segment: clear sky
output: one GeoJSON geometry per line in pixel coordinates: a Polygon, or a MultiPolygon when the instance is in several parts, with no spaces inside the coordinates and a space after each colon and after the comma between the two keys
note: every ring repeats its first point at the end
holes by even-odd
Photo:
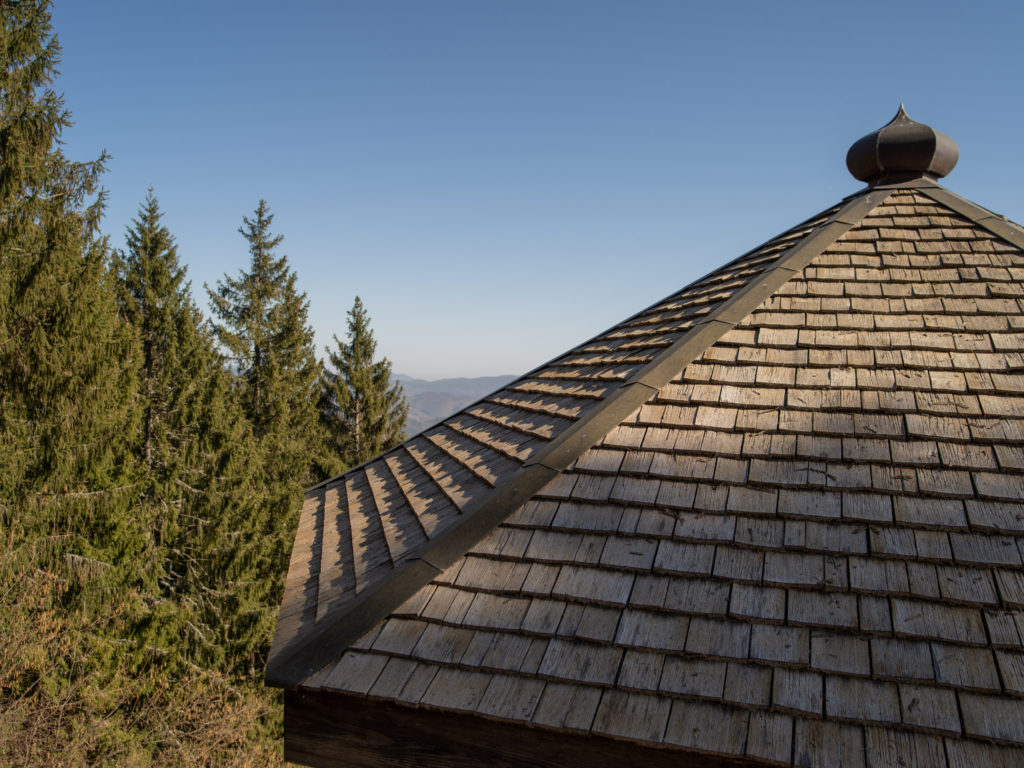
{"type": "Polygon", "coordinates": [[[59,81],[76,124],[64,136],[69,157],[83,161],[109,150],[107,233],[116,247],[150,184],[158,196],[201,307],[208,306],[202,285],[247,267],[248,253],[237,228],[265,197],[301,289],[307,292],[319,349],[345,331],[345,316],[357,294],[364,299],[382,352],[398,372],[422,378],[522,374],[862,187],[844,168],[850,143],[890,120],[902,100],[910,116],[952,136],[960,146],[961,162],[944,183],[952,190],[1016,221],[1024,221],[1022,111],[1024,4],[1013,2],[698,2],[639,0],[408,0],[269,2],[262,0],[57,0],[52,15],[64,52],[59,81]]]}

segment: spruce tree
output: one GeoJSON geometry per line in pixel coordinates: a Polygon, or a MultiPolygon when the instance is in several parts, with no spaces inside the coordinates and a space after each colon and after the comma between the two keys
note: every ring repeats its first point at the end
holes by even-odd
{"type": "Polygon", "coordinates": [[[296,289],[296,276],[284,255],[275,255],[283,238],[271,233],[272,216],[266,202],[261,199],[253,218],[244,217],[240,232],[249,244],[250,268],[234,278],[225,275],[215,291],[208,289],[215,318],[214,331],[234,374],[242,408],[248,419],[262,470],[256,479],[267,499],[240,536],[230,574],[235,583],[253,583],[256,591],[236,607],[235,622],[247,624],[248,637],[254,641],[247,649],[249,674],[261,672],[282,592],[302,489],[321,479],[337,467],[324,457],[324,437],[317,410],[321,366],[315,355],[306,296],[296,289]]]}
{"type": "Polygon", "coordinates": [[[98,187],[105,156],[88,163],[71,163],[60,150],[60,133],[71,123],[62,98],[51,89],[60,48],[51,28],[47,1],[39,0],[1,3],[0,62],[0,500],[0,526],[13,540],[35,540],[34,552],[47,554],[52,562],[92,563],[85,570],[133,569],[143,532],[122,511],[133,482],[131,460],[121,437],[134,429],[132,369],[135,353],[131,335],[119,318],[106,268],[107,242],[96,234],[104,202],[98,187]]]}
{"type": "Polygon", "coordinates": [[[50,23],[49,4],[44,0],[0,1],[0,536],[0,730],[0,734],[43,733],[55,722],[63,729],[43,744],[8,749],[0,743],[0,763],[56,764],[62,761],[46,747],[75,740],[75,729],[107,714],[106,703],[125,692],[117,689],[122,673],[118,614],[135,612],[142,598],[136,588],[148,547],[145,527],[127,513],[136,483],[134,462],[124,438],[136,430],[134,371],[137,353],[130,330],[120,319],[107,269],[108,244],[96,233],[104,202],[98,186],[105,157],[81,164],[66,159],[60,148],[61,133],[71,123],[62,98],[52,90],[60,49],[50,23]]]}
{"type": "Polygon", "coordinates": [[[252,426],[254,436],[270,457],[269,470],[273,480],[288,483],[297,489],[319,478],[317,463],[322,450],[321,432],[317,422],[316,402],[321,366],[315,355],[312,329],[308,323],[308,299],[296,287],[296,273],[289,267],[286,255],[277,256],[275,252],[284,237],[271,234],[272,215],[265,200],[260,200],[254,218],[245,217],[239,231],[247,241],[251,260],[249,270],[234,278],[225,275],[215,291],[208,290],[214,314],[219,321],[214,323],[216,338],[227,353],[229,363],[239,379],[243,409],[252,426]]]}
{"type": "Polygon", "coordinates": [[[348,335],[344,344],[334,335],[335,349],[327,349],[332,370],[324,372],[321,402],[321,417],[330,434],[330,445],[348,466],[359,465],[403,441],[408,406],[400,384],[392,382],[390,362],[385,357],[375,361],[376,343],[371,330],[369,318],[360,298],[356,297],[352,310],[348,314],[348,335]]]}
{"type": "Polygon", "coordinates": [[[252,738],[269,720],[265,699],[219,674],[191,665],[168,665],[166,649],[141,647],[133,631],[154,597],[154,557],[174,538],[154,533],[152,516],[136,514],[146,496],[147,465],[133,450],[144,443],[145,421],[138,384],[143,363],[138,337],[119,311],[106,241],[96,233],[103,207],[99,183],[105,157],[86,163],[70,162],[60,150],[60,136],[71,121],[61,98],[51,88],[60,52],[46,0],[0,0],[0,735],[0,764],[7,766],[229,764],[245,753],[257,764],[274,763],[274,749],[252,738]]]}
{"type": "Polygon", "coordinates": [[[115,261],[120,306],[139,339],[138,394],[141,423],[133,449],[140,461],[140,479],[133,515],[146,521],[152,536],[157,581],[144,628],[148,644],[173,651],[180,661],[198,661],[230,670],[237,646],[258,643],[244,638],[244,622],[231,621],[223,596],[235,592],[227,573],[256,510],[262,503],[261,489],[252,485],[255,457],[247,439],[248,429],[209,330],[192,299],[185,267],[179,263],[174,237],[162,223],[158,202],[151,189],[126,235],[127,248],[115,261]]]}

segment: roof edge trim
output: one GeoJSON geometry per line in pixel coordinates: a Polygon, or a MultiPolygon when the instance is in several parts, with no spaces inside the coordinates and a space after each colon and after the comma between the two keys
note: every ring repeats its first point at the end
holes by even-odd
{"type": "Polygon", "coordinates": [[[329,664],[419,590],[460,557],[474,544],[533,496],[557,475],[557,471],[541,466],[519,469],[506,483],[464,510],[461,523],[399,563],[390,577],[335,610],[328,603],[323,617],[306,633],[294,637],[281,648],[271,648],[264,680],[268,685],[295,690],[329,664]]]}
{"type": "Polygon", "coordinates": [[[329,605],[325,615],[308,632],[293,638],[281,648],[272,648],[264,677],[267,684],[288,689],[300,689],[329,664],[484,537],[613,428],[651,398],[683,368],[735,326],[790,279],[889,197],[895,189],[869,188],[849,198],[813,232],[782,253],[768,269],[737,292],[618,387],[581,420],[575,423],[501,484],[464,510],[461,522],[399,563],[393,575],[332,612],[329,605]]]}
{"type": "Polygon", "coordinates": [[[573,425],[548,445],[544,451],[527,461],[527,466],[541,464],[561,471],[598,440],[593,435],[599,425],[605,428],[601,435],[620,422],[668,382],[674,375],[735,326],[774,292],[888,197],[893,190],[871,190],[851,199],[813,233],[783,253],[771,267],[698,322],[688,333],[664,350],[626,381],[583,420],[573,425]],[[644,398],[639,400],[636,385],[645,385],[644,398]]]}
{"type": "Polygon", "coordinates": [[[937,186],[929,188],[923,188],[918,191],[961,215],[1020,249],[1024,251],[1024,229],[1005,218],[956,194],[941,186],[937,186]]]}

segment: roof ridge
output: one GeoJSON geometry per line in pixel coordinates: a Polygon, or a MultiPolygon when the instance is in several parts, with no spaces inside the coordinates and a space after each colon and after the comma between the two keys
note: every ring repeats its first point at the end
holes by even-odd
{"type": "MultiPolygon", "coordinates": [[[[828,216],[817,216],[792,228],[788,233],[818,219],[822,221],[784,250],[766,270],[748,278],[745,284],[707,314],[697,319],[695,325],[615,388],[583,416],[527,460],[524,465],[462,511],[462,521],[409,553],[406,559],[396,565],[391,577],[330,609],[310,629],[271,651],[266,670],[266,683],[285,688],[298,688],[459,558],[637,408],[650,399],[684,367],[751,313],[754,309],[884,201],[899,187],[869,188],[845,199],[828,216]]],[[[761,245],[689,285],[696,286],[719,271],[757,252],[761,245]]],[[[655,304],[584,343],[582,347],[659,305],[655,304]]],[[[546,368],[551,362],[521,377],[546,368]]]]}
{"type": "Polygon", "coordinates": [[[999,237],[1024,251],[1024,228],[1008,219],[968,200],[957,194],[939,185],[927,187],[922,186],[916,190],[961,215],[999,237]]]}

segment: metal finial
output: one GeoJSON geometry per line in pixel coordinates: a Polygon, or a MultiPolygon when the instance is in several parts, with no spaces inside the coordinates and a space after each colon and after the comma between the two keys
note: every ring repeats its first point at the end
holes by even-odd
{"type": "Polygon", "coordinates": [[[847,155],[847,166],[855,178],[873,184],[924,177],[939,178],[948,174],[956,164],[959,154],[958,146],[950,137],[925,125],[910,119],[901,103],[898,112],[887,125],[853,143],[847,155]]]}

